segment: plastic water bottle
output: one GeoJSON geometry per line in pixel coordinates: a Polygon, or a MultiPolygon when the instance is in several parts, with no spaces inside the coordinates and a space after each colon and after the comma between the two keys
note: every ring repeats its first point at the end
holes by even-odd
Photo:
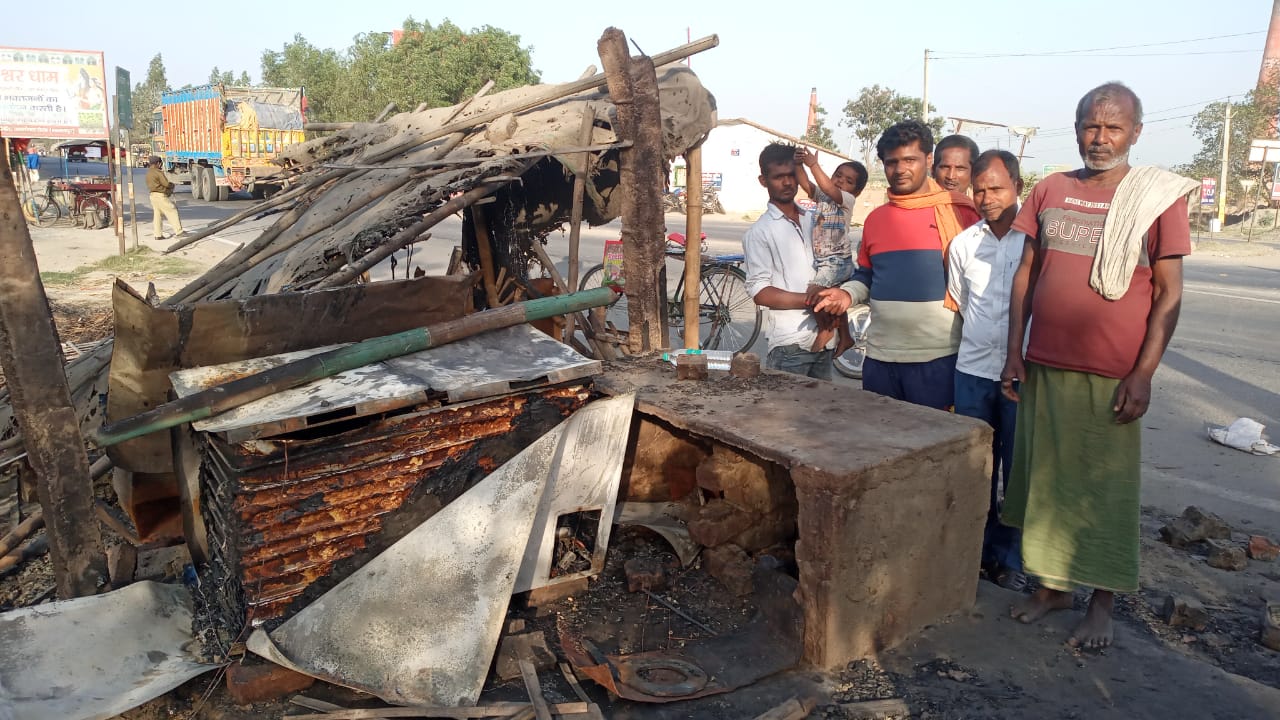
{"type": "Polygon", "coordinates": [[[683,349],[662,354],[662,359],[675,365],[679,355],[701,355],[707,358],[708,370],[715,370],[730,371],[733,352],[722,350],[683,349]]]}

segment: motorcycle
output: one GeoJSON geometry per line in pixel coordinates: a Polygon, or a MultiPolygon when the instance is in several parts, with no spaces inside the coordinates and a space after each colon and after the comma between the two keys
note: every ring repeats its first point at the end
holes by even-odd
{"type": "Polygon", "coordinates": [[[844,377],[854,379],[861,379],[863,371],[863,366],[866,356],[867,336],[871,319],[871,313],[869,305],[857,305],[850,308],[847,313],[851,336],[854,341],[854,346],[841,355],[833,359],[833,368],[844,377]]]}

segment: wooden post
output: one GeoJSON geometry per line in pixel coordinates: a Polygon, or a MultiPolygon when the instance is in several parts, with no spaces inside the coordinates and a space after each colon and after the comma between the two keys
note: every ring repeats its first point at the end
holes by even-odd
{"type": "MultiPolygon", "coordinates": [[[[10,183],[0,183],[0,360],[10,393],[13,410],[37,481],[38,493],[45,520],[58,595],[63,599],[94,594],[107,583],[107,563],[100,530],[94,518],[90,469],[76,409],[72,402],[64,369],[64,360],[39,272],[30,235],[21,213],[18,195],[10,183]]],[[[7,152],[0,162],[4,174],[10,170],[7,152]]]]}
{"type": "Polygon", "coordinates": [[[139,234],[136,215],[136,202],[134,180],[135,159],[133,155],[131,138],[129,130],[124,129],[124,145],[126,149],[128,200],[130,211],[130,221],[132,232],[132,249],[137,250],[139,246],[139,234]]]}
{"type": "MultiPolygon", "coordinates": [[[[585,191],[585,178],[590,166],[590,154],[585,152],[579,155],[580,167],[575,173],[572,195],[568,264],[568,285],[570,291],[577,290],[579,282],[580,241],[585,191]]],[[[578,140],[580,145],[585,146],[590,145],[593,136],[595,117],[595,108],[588,104],[584,110],[578,140]]],[[[575,318],[571,316],[568,320],[567,337],[573,338],[575,331],[575,318]]],[[[584,328],[584,332],[590,332],[589,328],[584,328]]]]}
{"type": "Polygon", "coordinates": [[[631,58],[624,33],[616,28],[608,28],[597,43],[610,97],[617,109],[616,131],[620,139],[634,143],[620,152],[620,171],[619,188],[622,194],[622,231],[625,283],[628,306],[628,344],[632,355],[669,346],[665,303],[664,220],[661,197],[663,183],[662,129],[655,68],[651,57],[631,58]]]}
{"type": "Polygon", "coordinates": [[[687,169],[686,232],[683,311],[684,317],[684,348],[697,350],[700,346],[700,273],[701,251],[702,201],[703,190],[702,179],[701,146],[688,150],[685,156],[687,169]]]}
{"type": "Polygon", "coordinates": [[[486,295],[488,308],[496,308],[500,305],[497,291],[494,262],[492,254],[492,242],[483,213],[483,208],[473,207],[469,210],[476,241],[482,276],[483,285],[486,295]]]}

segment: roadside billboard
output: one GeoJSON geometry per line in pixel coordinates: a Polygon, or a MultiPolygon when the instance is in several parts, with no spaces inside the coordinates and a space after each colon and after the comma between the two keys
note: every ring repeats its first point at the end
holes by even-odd
{"type": "Polygon", "coordinates": [[[0,133],[12,138],[107,139],[108,96],[102,52],[0,47],[0,133]]]}
{"type": "Polygon", "coordinates": [[[1209,177],[1202,178],[1200,196],[1202,206],[1215,206],[1217,201],[1216,198],[1217,179],[1209,177]]]}

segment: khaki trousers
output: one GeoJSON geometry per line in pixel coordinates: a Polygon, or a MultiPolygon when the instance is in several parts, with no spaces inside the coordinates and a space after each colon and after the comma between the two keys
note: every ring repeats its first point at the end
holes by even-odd
{"type": "Polygon", "coordinates": [[[153,210],[153,234],[156,239],[163,236],[162,215],[174,229],[174,234],[181,234],[183,230],[180,218],[176,207],[170,198],[162,193],[151,192],[150,199],[153,210]]]}

